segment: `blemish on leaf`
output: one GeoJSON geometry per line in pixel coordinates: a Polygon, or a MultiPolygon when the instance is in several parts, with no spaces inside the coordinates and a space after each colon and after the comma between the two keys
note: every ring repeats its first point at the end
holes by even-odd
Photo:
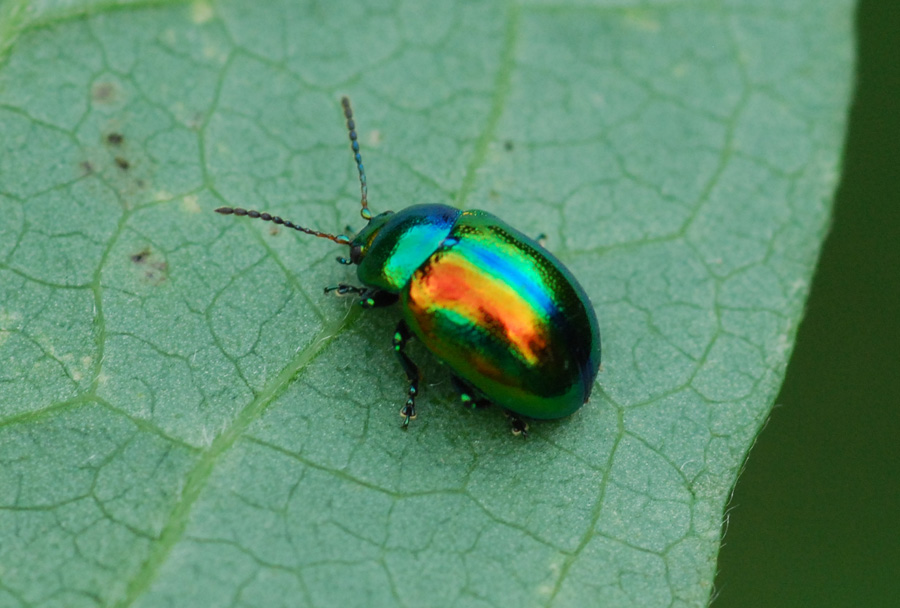
{"type": "Polygon", "coordinates": [[[152,252],[148,246],[141,251],[130,256],[131,261],[136,264],[141,264],[145,262],[152,252]]]}
{"type": "Polygon", "coordinates": [[[507,151],[512,151],[514,148],[514,144],[512,140],[506,140],[503,145],[504,145],[504,149],[507,151]]]}
{"type": "Polygon", "coordinates": [[[92,96],[93,100],[99,103],[109,103],[115,100],[117,89],[113,83],[105,82],[101,82],[94,85],[92,91],[92,96]]]}
{"type": "Polygon", "coordinates": [[[19,329],[19,326],[23,319],[23,315],[19,312],[14,310],[9,310],[4,307],[0,307],[0,327],[7,329],[13,329],[11,328],[19,329]]]}
{"type": "Polygon", "coordinates": [[[154,259],[153,252],[149,246],[129,256],[132,263],[144,269],[142,279],[157,286],[166,280],[168,268],[167,262],[154,259]]]}
{"type": "Polygon", "coordinates": [[[86,176],[94,173],[94,166],[89,160],[85,160],[78,164],[86,176]]]}
{"type": "Polygon", "coordinates": [[[123,171],[127,171],[130,167],[130,162],[126,159],[122,157],[116,157],[115,160],[116,165],[123,171]]]}
{"type": "Polygon", "coordinates": [[[163,283],[167,278],[167,273],[168,267],[166,262],[151,262],[144,274],[144,278],[146,281],[156,285],[163,283]]]}
{"type": "Polygon", "coordinates": [[[182,200],[184,210],[190,213],[201,213],[202,210],[199,204],[199,199],[197,195],[186,195],[182,200]]]}
{"type": "Polygon", "coordinates": [[[207,22],[214,17],[214,11],[211,5],[207,2],[195,2],[192,6],[192,15],[191,13],[192,21],[196,24],[202,24],[207,22]]]}
{"type": "Polygon", "coordinates": [[[187,122],[187,127],[198,132],[204,123],[206,118],[205,114],[202,112],[195,112],[190,118],[187,122]]]}
{"type": "Polygon", "coordinates": [[[113,146],[117,146],[121,145],[124,141],[124,135],[117,132],[113,132],[108,134],[105,139],[107,143],[113,146]]]}

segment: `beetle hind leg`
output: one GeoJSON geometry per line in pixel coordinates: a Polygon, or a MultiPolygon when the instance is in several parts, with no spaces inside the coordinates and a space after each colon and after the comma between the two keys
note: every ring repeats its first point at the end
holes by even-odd
{"type": "Polygon", "coordinates": [[[411,419],[416,419],[415,399],[418,394],[419,373],[418,368],[405,352],[405,348],[408,341],[412,335],[408,327],[405,322],[401,320],[398,324],[393,337],[393,345],[394,351],[409,381],[408,397],[406,402],[400,413],[404,420],[402,424],[403,428],[407,428],[411,419]]]}
{"type": "Polygon", "coordinates": [[[454,374],[451,378],[451,382],[455,391],[458,393],[460,400],[464,407],[471,409],[482,409],[490,406],[491,402],[472,386],[454,374]]]}
{"type": "Polygon", "coordinates": [[[521,435],[523,439],[528,439],[528,424],[520,417],[512,412],[507,410],[505,413],[511,425],[511,432],[517,436],[521,435]]]}

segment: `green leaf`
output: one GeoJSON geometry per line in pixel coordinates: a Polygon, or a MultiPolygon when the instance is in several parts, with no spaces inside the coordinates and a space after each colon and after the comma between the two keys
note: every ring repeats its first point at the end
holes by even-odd
{"type": "Polygon", "coordinates": [[[831,208],[851,84],[852,1],[655,1],[385,2],[39,2],[7,1],[0,6],[0,574],[0,606],[490,606],[703,606],[710,598],[724,506],[749,447],[767,416],[785,368],[831,208]],[[528,233],[541,234],[584,284],[598,312],[604,344],[603,369],[591,402],[568,420],[532,423],[528,442],[512,437],[500,412],[460,409],[441,366],[414,344],[426,381],[418,419],[402,433],[398,413],[407,387],[389,347],[397,311],[358,312],[350,300],[322,296],[322,286],[354,279],[334,243],[211,213],[219,204],[262,208],[323,231],[359,226],[358,187],[338,101],[343,93],[353,98],[375,212],[428,201],[491,210],[528,233]]]}

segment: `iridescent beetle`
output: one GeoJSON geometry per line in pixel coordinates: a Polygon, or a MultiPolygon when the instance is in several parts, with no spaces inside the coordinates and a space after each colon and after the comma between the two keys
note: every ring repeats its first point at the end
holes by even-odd
{"type": "Polygon", "coordinates": [[[218,213],[259,218],[349,247],[349,258],[338,257],[339,263],[356,266],[361,287],[344,284],[326,288],[325,292],[359,295],[362,308],[389,306],[400,300],[402,317],[393,336],[393,349],[409,381],[408,398],[401,411],[404,429],[416,415],[415,403],[419,390],[419,370],[404,350],[413,334],[442,362],[452,370],[452,381],[465,406],[480,407],[493,403],[504,408],[510,416],[514,433],[526,433],[527,426],[519,416],[536,419],[555,419],[570,415],[587,402],[599,369],[601,350],[598,323],[588,296],[568,269],[541,245],[487,211],[463,210],[440,204],[423,204],[373,216],[368,207],[366,178],[349,100],[344,96],[342,102],[361,187],[361,215],[369,224],[352,238],[308,229],[268,213],[229,207],[215,209],[218,213]]]}

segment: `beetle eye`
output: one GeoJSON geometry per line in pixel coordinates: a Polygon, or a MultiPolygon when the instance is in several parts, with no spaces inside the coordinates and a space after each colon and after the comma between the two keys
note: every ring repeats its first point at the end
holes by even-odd
{"type": "Polygon", "coordinates": [[[361,261],[362,253],[362,247],[359,245],[355,245],[351,247],[350,254],[350,260],[352,264],[357,264],[361,261]]]}

